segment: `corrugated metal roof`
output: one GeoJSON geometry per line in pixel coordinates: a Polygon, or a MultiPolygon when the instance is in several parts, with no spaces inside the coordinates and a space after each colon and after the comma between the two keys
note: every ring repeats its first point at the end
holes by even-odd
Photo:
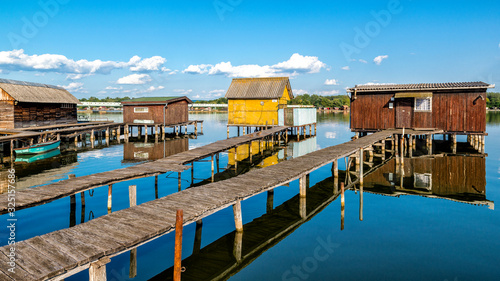
{"type": "Polygon", "coordinates": [[[408,84],[393,84],[371,85],[356,85],[355,87],[347,89],[347,92],[366,92],[389,91],[410,91],[433,90],[443,90],[466,89],[480,89],[491,88],[495,86],[482,82],[449,82],[447,83],[430,83],[408,84]]]}
{"type": "Polygon", "coordinates": [[[121,102],[123,103],[127,103],[146,102],[154,102],[152,103],[159,102],[157,103],[166,102],[174,102],[182,100],[186,100],[188,103],[192,103],[192,102],[188,97],[184,96],[178,97],[180,96],[175,96],[173,97],[146,97],[136,98],[124,101],[121,102]]]}
{"type": "Polygon", "coordinates": [[[266,78],[237,78],[233,79],[231,84],[225,96],[225,97],[229,99],[233,98],[250,99],[277,99],[282,97],[285,88],[287,88],[289,93],[290,97],[293,98],[293,94],[288,77],[270,77],[266,78]]]}
{"type": "Polygon", "coordinates": [[[0,88],[16,100],[20,102],[49,103],[62,103],[77,104],[79,103],[78,99],[68,92],[68,91],[61,87],[51,85],[27,82],[4,79],[0,79],[0,88]]]}

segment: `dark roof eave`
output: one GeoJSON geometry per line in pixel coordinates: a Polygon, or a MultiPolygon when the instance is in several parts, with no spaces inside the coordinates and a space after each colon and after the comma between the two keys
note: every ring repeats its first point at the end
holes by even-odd
{"type": "MultiPolygon", "coordinates": [[[[395,92],[418,91],[436,91],[451,90],[484,89],[493,88],[496,86],[493,84],[487,84],[483,82],[478,83],[483,83],[482,85],[466,86],[456,86],[448,87],[450,86],[434,87],[418,87],[408,88],[408,86],[415,86],[415,84],[404,84],[400,85],[396,84],[390,85],[385,85],[363,86],[359,87],[357,86],[352,88],[348,88],[346,92],[349,93],[354,93],[355,90],[357,93],[370,92],[395,92]]],[[[450,84],[448,83],[441,83],[444,84],[450,84]]]]}

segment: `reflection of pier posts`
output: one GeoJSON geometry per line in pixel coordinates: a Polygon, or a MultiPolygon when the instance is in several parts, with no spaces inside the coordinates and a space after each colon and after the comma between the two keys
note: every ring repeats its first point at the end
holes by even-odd
{"type": "Polygon", "coordinates": [[[219,173],[219,169],[220,167],[219,163],[220,161],[219,162],[220,155],[218,152],[216,155],[216,169],[217,173],[219,173]]]}
{"type": "Polygon", "coordinates": [[[191,185],[193,185],[194,181],[194,162],[192,162],[191,165],[191,185]]]}
{"type": "Polygon", "coordinates": [[[178,191],[180,192],[182,190],[181,187],[181,172],[178,172],[178,191]]]}
{"type": "Polygon", "coordinates": [[[252,162],[252,141],[250,141],[249,144],[249,160],[251,164],[252,162]]]}
{"type": "Polygon", "coordinates": [[[234,245],[233,250],[233,254],[235,258],[238,263],[241,261],[242,257],[242,250],[243,232],[241,231],[237,231],[236,233],[235,231],[234,245]]]}
{"type": "Polygon", "coordinates": [[[306,175],[304,175],[299,178],[299,189],[300,197],[306,197],[307,184],[306,175]]]}
{"type": "Polygon", "coordinates": [[[202,230],[203,223],[201,219],[197,221],[196,222],[196,226],[194,242],[193,249],[193,254],[195,254],[199,253],[201,248],[202,230]]]}
{"type": "Polygon", "coordinates": [[[455,154],[456,154],[457,150],[457,145],[456,134],[452,134],[451,136],[452,146],[452,153],[455,154]]]}
{"type": "Polygon", "coordinates": [[[274,194],[274,190],[269,190],[267,193],[267,198],[266,213],[270,213],[273,209],[274,194]]]}
{"type": "Polygon", "coordinates": [[[229,126],[227,126],[227,138],[229,138],[229,130],[230,132],[229,126]]]}
{"type": "Polygon", "coordinates": [[[133,248],[135,249],[130,250],[130,261],[129,274],[129,278],[135,278],[137,275],[137,248],[133,248]]]}
{"type": "Polygon", "coordinates": [[[341,182],[341,230],[345,229],[344,228],[344,224],[345,208],[345,203],[344,188],[344,184],[345,183],[341,182]]]}
{"type": "Polygon", "coordinates": [[[235,174],[237,174],[237,147],[235,147],[234,150],[234,164],[235,174]]]}
{"type": "MultiPolygon", "coordinates": [[[[339,177],[338,168],[338,159],[335,159],[332,164],[333,182],[333,188],[334,194],[337,194],[338,192],[338,175],[339,177]]],[[[346,170],[348,170],[347,168],[346,170]]]]}
{"type": "Polygon", "coordinates": [[[306,219],[307,215],[306,201],[306,197],[300,197],[299,202],[299,208],[300,216],[302,219],[306,219]]]}
{"type": "MultiPolygon", "coordinates": [[[[69,226],[71,227],[76,225],[76,197],[75,195],[71,195],[70,198],[70,221],[69,226]]],[[[73,174],[69,174],[67,179],[71,179],[77,177],[73,174]]]]}

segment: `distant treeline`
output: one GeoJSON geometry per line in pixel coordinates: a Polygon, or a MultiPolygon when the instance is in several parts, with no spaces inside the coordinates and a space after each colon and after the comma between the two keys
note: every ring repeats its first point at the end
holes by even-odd
{"type": "Polygon", "coordinates": [[[330,107],[328,108],[336,107],[340,107],[344,105],[350,106],[350,99],[347,95],[325,96],[303,94],[305,95],[299,95],[294,98],[288,102],[288,104],[295,105],[313,105],[316,107],[330,107]]]}
{"type": "Polygon", "coordinates": [[[487,92],[486,106],[489,108],[494,107],[499,108],[500,106],[500,93],[494,92],[489,92],[488,94],[487,92]]]}
{"type": "Polygon", "coordinates": [[[227,98],[222,97],[217,99],[211,100],[198,100],[194,101],[194,103],[211,104],[227,104],[228,102],[227,98]]]}

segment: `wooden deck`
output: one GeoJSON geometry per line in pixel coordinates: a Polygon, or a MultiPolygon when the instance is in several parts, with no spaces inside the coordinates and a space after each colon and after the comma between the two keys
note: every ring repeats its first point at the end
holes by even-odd
{"type": "MultiPolygon", "coordinates": [[[[288,127],[275,127],[268,130],[229,139],[222,140],[197,148],[180,153],[158,160],[120,169],[61,181],[48,185],[22,190],[16,192],[16,210],[22,209],[43,204],[90,189],[123,181],[144,177],[153,176],[169,172],[181,172],[190,168],[184,164],[191,163],[247,143],[268,137],[278,133],[286,131],[288,127]]],[[[0,214],[6,213],[8,204],[8,194],[0,194],[0,214]]]]}
{"type": "MultiPolygon", "coordinates": [[[[7,262],[0,265],[0,279],[28,280],[61,279],[70,276],[91,266],[98,268],[105,265],[111,258],[174,230],[176,209],[184,209],[184,224],[189,224],[230,206],[240,206],[240,202],[262,192],[270,190],[300,178],[303,184],[306,175],[323,166],[353,154],[378,142],[391,137],[396,132],[391,130],[379,132],[356,140],[319,150],[300,157],[265,168],[251,171],[237,177],[189,189],[146,203],[100,217],[68,229],[60,230],[16,243],[16,273],[9,273],[7,262]]],[[[145,170],[139,173],[158,173],[162,165],[180,165],[180,163],[203,158],[200,152],[190,151],[150,163],[142,164],[145,170]]],[[[203,148],[204,155],[228,149],[231,145],[235,146],[243,141],[239,137],[214,143],[203,148]]],[[[0,247],[0,255],[5,255],[2,259],[7,260],[10,246],[0,247]]],[[[242,136],[248,141],[261,137],[265,132],[242,136]]],[[[89,181],[93,177],[98,184],[110,179],[93,175],[84,181],[89,181]]],[[[66,181],[58,187],[63,190],[77,184],[66,181]]],[[[286,129],[286,126],[265,131],[268,133],[286,129]]],[[[57,189],[53,185],[50,190],[44,190],[39,194],[57,189]]],[[[305,192],[301,185],[301,195],[305,196],[305,192]]],[[[139,170],[135,165],[132,170],[139,170]]]]}

